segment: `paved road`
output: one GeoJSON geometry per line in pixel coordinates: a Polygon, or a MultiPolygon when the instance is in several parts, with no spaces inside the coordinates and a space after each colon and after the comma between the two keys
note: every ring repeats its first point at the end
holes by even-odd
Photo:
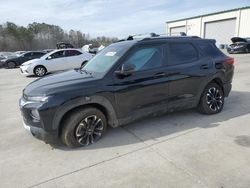
{"type": "Polygon", "coordinates": [[[101,141],[90,147],[73,150],[61,147],[54,148],[32,137],[23,129],[18,104],[18,100],[25,85],[35,79],[21,76],[18,69],[12,70],[0,69],[0,187],[52,187],[128,187],[201,187],[250,188],[250,59],[250,55],[234,55],[236,62],[236,68],[233,87],[230,97],[226,99],[224,111],[219,114],[211,116],[202,115],[193,110],[175,113],[156,118],[146,119],[130,125],[113,129],[109,129],[107,134],[101,141]]]}

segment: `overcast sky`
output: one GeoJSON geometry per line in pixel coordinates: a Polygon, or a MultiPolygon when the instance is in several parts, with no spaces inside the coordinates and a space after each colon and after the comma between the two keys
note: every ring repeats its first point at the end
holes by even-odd
{"type": "Polygon", "coordinates": [[[98,36],[110,36],[123,37],[132,34],[153,32],[160,33],[165,33],[165,21],[208,13],[247,6],[250,6],[250,0],[0,0],[0,23],[3,23],[7,21],[13,22],[19,25],[27,26],[29,23],[36,22],[43,22],[58,25],[65,30],[73,29],[88,33],[93,37],[98,36]]]}

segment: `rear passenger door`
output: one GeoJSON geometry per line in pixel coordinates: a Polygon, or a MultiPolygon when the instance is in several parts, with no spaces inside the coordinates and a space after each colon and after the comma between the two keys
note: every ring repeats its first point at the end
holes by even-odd
{"type": "Polygon", "coordinates": [[[168,110],[171,111],[185,108],[189,108],[194,107],[198,104],[200,96],[201,89],[206,79],[207,74],[209,69],[211,69],[211,64],[207,58],[202,58],[201,54],[200,54],[198,49],[193,43],[189,42],[171,42],[167,44],[168,58],[168,69],[169,91],[169,95],[168,110]]]}
{"type": "Polygon", "coordinates": [[[80,68],[82,63],[83,63],[83,58],[81,58],[82,53],[77,50],[66,50],[65,53],[66,62],[67,66],[67,69],[80,68]]]}

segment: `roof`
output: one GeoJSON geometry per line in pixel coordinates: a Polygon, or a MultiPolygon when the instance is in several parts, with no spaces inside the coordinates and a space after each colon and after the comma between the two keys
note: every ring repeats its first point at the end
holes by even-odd
{"type": "Polygon", "coordinates": [[[142,43],[147,42],[145,43],[157,41],[175,40],[180,40],[178,39],[183,40],[211,40],[209,39],[203,39],[199,37],[195,36],[157,36],[155,37],[151,37],[139,38],[141,39],[136,38],[131,40],[132,39],[126,40],[128,39],[121,40],[114,43],[111,45],[118,45],[116,44],[125,45],[132,45],[137,43],[141,43],[142,41],[142,43]]]}
{"type": "Polygon", "coordinates": [[[191,17],[178,19],[174,20],[166,21],[166,23],[171,23],[179,21],[185,21],[185,20],[197,18],[202,17],[214,15],[224,13],[235,11],[246,9],[250,9],[250,6],[246,6],[246,7],[237,8],[223,11],[216,12],[207,14],[200,15],[191,17]]]}

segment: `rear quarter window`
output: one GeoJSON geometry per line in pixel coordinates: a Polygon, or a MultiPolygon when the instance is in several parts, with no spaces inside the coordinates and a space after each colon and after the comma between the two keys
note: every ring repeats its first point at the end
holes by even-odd
{"type": "Polygon", "coordinates": [[[190,63],[193,61],[198,59],[198,53],[194,46],[190,43],[170,43],[169,46],[169,65],[176,65],[190,63]]]}
{"type": "Polygon", "coordinates": [[[201,43],[199,44],[198,44],[202,51],[206,56],[215,57],[220,56],[224,56],[224,54],[214,45],[216,44],[210,43],[201,43]]]}

